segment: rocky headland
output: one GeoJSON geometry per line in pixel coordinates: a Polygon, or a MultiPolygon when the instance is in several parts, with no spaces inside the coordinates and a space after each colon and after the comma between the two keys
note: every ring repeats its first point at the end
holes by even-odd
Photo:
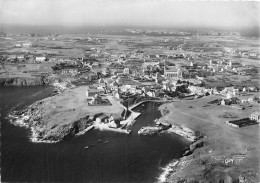
{"type": "Polygon", "coordinates": [[[13,122],[18,121],[20,125],[25,126],[31,128],[32,134],[30,139],[34,142],[57,142],[67,138],[72,137],[76,134],[84,130],[91,125],[92,125],[96,115],[102,113],[109,115],[113,115],[115,119],[120,118],[124,108],[120,105],[114,101],[110,102],[115,105],[109,106],[97,106],[93,107],[88,105],[85,95],[86,87],[80,87],[76,88],[72,87],[65,90],[63,87],[68,86],[68,83],[59,83],[56,87],[64,89],[59,94],[36,102],[29,106],[23,111],[13,112],[10,116],[13,122]]]}

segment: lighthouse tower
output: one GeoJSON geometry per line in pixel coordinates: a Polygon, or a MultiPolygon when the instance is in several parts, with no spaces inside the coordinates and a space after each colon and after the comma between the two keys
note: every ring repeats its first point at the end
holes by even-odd
{"type": "Polygon", "coordinates": [[[230,59],[229,66],[230,67],[232,68],[232,61],[230,59]]]}

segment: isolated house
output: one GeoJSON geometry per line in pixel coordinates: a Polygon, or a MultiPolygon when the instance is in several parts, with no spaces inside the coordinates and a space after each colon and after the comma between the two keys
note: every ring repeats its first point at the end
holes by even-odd
{"type": "Polygon", "coordinates": [[[37,57],[36,56],[35,61],[39,62],[43,62],[46,61],[46,57],[37,57]]]}
{"type": "Polygon", "coordinates": [[[103,114],[103,115],[100,116],[96,118],[96,122],[100,122],[98,123],[103,122],[107,122],[109,117],[103,114]]]}
{"type": "Polygon", "coordinates": [[[260,122],[260,112],[255,112],[251,114],[250,119],[256,121],[256,122],[260,122]]]}
{"type": "Polygon", "coordinates": [[[123,73],[126,74],[130,74],[129,68],[124,68],[123,73]]]}

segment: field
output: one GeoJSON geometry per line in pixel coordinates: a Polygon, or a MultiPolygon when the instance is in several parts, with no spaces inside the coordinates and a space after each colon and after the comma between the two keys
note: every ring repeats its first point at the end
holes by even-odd
{"type": "Polygon", "coordinates": [[[167,108],[170,113],[164,118],[169,122],[185,126],[197,131],[204,133],[207,137],[204,143],[204,147],[198,149],[191,155],[193,159],[187,161],[190,166],[186,166],[176,174],[169,178],[170,181],[177,180],[183,178],[188,179],[192,177],[199,178],[196,180],[219,180],[219,178],[228,176],[235,180],[242,174],[248,178],[249,182],[257,182],[259,179],[258,169],[259,170],[259,156],[260,151],[259,144],[259,125],[253,125],[240,128],[236,128],[226,125],[225,122],[230,119],[223,117],[228,113],[232,114],[232,120],[250,117],[251,113],[259,109],[259,105],[255,104],[252,108],[244,110],[238,110],[230,107],[213,104],[208,105],[208,102],[217,99],[217,96],[210,96],[200,99],[182,102],[176,102],[162,106],[167,108]],[[241,165],[224,165],[223,162],[219,162],[213,161],[214,158],[219,156],[226,157],[235,153],[246,154],[247,158],[241,161],[241,165]]]}

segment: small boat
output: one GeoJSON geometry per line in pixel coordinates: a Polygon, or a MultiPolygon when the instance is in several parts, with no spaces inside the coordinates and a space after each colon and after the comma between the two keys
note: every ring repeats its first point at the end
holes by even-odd
{"type": "Polygon", "coordinates": [[[91,144],[90,146],[95,146],[95,144],[91,144]]]}
{"type": "Polygon", "coordinates": [[[85,146],[84,149],[88,149],[89,147],[90,146],[85,146]]]}
{"type": "Polygon", "coordinates": [[[106,144],[110,141],[106,141],[104,143],[106,144]]]}
{"type": "Polygon", "coordinates": [[[101,138],[100,140],[99,138],[98,142],[102,142],[101,138]]]}

